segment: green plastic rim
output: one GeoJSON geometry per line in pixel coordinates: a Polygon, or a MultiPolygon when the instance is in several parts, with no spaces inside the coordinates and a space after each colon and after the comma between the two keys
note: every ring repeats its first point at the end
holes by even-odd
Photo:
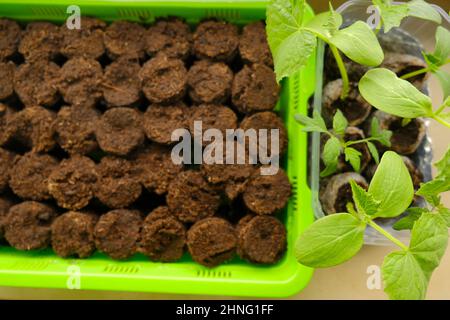
{"type": "MultiPolygon", "coordinates": [[[[294,119],[296,113],[307,113],[308,100],[314,91],[315,75],[315,59],[314,54],[306,66],[296,75],[283,81],[281,98],[277,108],[287,127],[290,142],[284,165],[293,187],[293,194],[286,209],[280,216],[286,225],[288,233],[288,247],[284,258],[274,266],[262,266],[250,264],[237,258],[229,263],[210,269],[194,263],[187,254],[179,263],[157,263],[149,261],[145,256],[137,255],[129,261],[121,262],[114,261],[99,253],[85,260],[77,259],[68,260],[59,258],[49,250],[34,252],[21,252],[9,247],[0,247],[0,286],[81,289],[86,290],[107,290],[188,294],[199,294],[264,297],[287,297],[299,292],[309,283],[313,269],[298,264],[294,255],[294,244],[301,231],[313,222],[313,212],[311,202],[311,193],[307,183],[307,134],[301,131],[294,119]]],[[[197,23],[201,20],[214,17],[239,24],[265,19],[265,9],[268,1],[237,0],[169,1],[147,1],[139,0],[135,2],[98,0],[96,1],[76,1],[81,10],[82,15],[94,16],[107,21],[119,20],[127,20],[151,23],[157,17],[176,16],[184,18],[190,23],[197,23]]],[[[67,7],[73,4],[73,0],[38,1],[30,0],[0,0],[0,17],[6,17],[24,22],[29,21],[45,20],[61,23],[68,17],[67,7]]],[[[307,20],[314,16],[310,8],[306,14],[307,20]]]]}

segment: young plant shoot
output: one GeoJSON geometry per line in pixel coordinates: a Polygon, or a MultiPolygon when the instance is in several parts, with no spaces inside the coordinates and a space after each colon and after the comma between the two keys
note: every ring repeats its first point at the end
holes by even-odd
{"type": "Polygon", "coordinates": [[[378,119],[373,118],[371,128],[371,137],[354,141],[345,141],[344,136],[349,123],[342,112],[338,109],[333,119],[333,128],[328,131],[324,120],[318,112],[314,111],[312,118],[299,114],[295,116],[296,120],[304,126],[302,130],[306,132],[319,132],[327,135],[328,139],[323,147],[322,159],[325,165],[325,169],[320,173],[321,177],[329,176],[337,171],[339,158],[341,154],[345,154],[345,161],[349,163],[356,172],[359,172],[361,167],[361,152],[352,147],[357,144],[366,143],[369,151],[377,165],[379,162],[379,153],[373,141],[377,141],[385,146],[390,147],[390,139],[392,135],[392,131],[380,129],[378,119]]]}
{"type": "MultiPolygon", "coordinates": [[[[399,247],[398,251],[393,252],[385,257],[382,267],[382,274],[385,286],[384,290],[391,299],[424,299],[432,273],[439,264],[447,246],[448,236],[446,214],[442,214],[437,211],[425,211],[418,216],[415,222],[411,223],[412,230],[410,245],[406,245],[382,228],[375,222],[375,218],[394,218],[402,214],[410,205],[413,199],[414,193],[413,183],[406,167],[401,157],[394,152],[388,151],[383,156],[367,191],[352,181],[351,185],[353,197],[353,203],[347,204],[348,212],[330,215],[318,220],[305,230],[296,243],[296,256],[299,262],[307,266],[318,268],[331,267],[342,263],[350,259],[359,252],[362,246],[365,229],[370,226],[399,247]]],[[[447,153],[445,161],[449,160],[447,153]]],[[[446,174],[441,171],[440,175],[446,174]]]]}
{"type": "Polygon", "coordinates": [[[450,128],[450,113],[446,112],[450,106],[450,97],[446,96],[441,106],[434,111],[431,98],[421,92],[413,85],[408,81],[398,78],[396,74],[388,69],[381,68],[377,68],[369,71],[362,77],[359,83],[359,90],[363,98],[376,108],[390,114],[407,119],[411,119],[421,117],[426,117],[434,119],[446,127],[450,128]]]}
{"type": "Polygon", "coordinates": [[[292,75],[305,65],[315,50],[318,38],[328,44],[336,60],[343,82],[343,90],[341,98],[345,100],[349,91],[349,78],[341,56],[340,51],[344,53],[348,58],[360,64],[373,67],[380,65],[384,58],[384,53],[374,33],[366,23],[359,21],[345,28],[339,29],[343,23],[343,17],[330,6],[330,11],[319,14],[309,21],[304,20],[304,13],[306,9],[306,0],[273,0],[269,5],[267,11],[267,29],[268,40],[274,59],[275,71],[278,82],[285,77],[292,75]]]}
{"type": "Polygon", "coordinates": [[[389,32],[392,28],[400,26],[403,19],[409,16],[435,22],[441,25],[442,19],[439,13],[433,7],[433,6],[422,0],[414,0],[404,3],[396,3],[394,4],[392,0],[372,0],[373,5],[376,7],[380,16],[380,23],[377,28],[377,32],[383,27],[385,32],[389,32]]]}

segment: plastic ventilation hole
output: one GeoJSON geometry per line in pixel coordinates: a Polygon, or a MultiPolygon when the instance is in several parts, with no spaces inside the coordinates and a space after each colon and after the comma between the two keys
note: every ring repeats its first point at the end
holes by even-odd
{"type": "Polygon", "coordinates": [[[197,273],[197,277],[208,278],[230,278],[232,277],[232,273],[229,271],[224,271],[206,270],[198,270],[197,273]]]}
{"type": "Polygon", "coordinates": [[[49,262],[47,261],[22,261],[20,262],[16,262],[10,269],[16,270],[35,271],[40,271],[44,270],[49,266],[49,262]]]}
{"type": "Polygon", "coordinates": [[[292,187],[292,194],[291,198],[293,210],[293,212],[296,212],[297,210],[297,203],[298,205],[297,198],[297,187],[298,189],[297,180],[297,176],[293,176],[292,179],[291,183],[292,187]]]}
{"type": "Polygon", "coordinates": [[[56,8],[36,7],[32,7],[31,10],[32,14],[37,16],[54,17],[60,18],[61,17],[66,17],[66,13],[64,8],[56,8]]]}
{"type": "Polygon", "coordinates": [[[113,265],[107,265],[104,269],[103,271],[107,273],[121,273],[134,274],[139,272],[140,270],[139,266],[113,265]]]}
{"type": "Polygon", "coordinates": [[[146,22],[154,20],[154,15],[148,10],[144,9],[124,8],[119,8],[117,12],[118,12],[118,16],[122,19],[133,18],[137,18],[141,21],[146,22]]]}
{"type": "Polygon", "coordinates": [[[238,10],[232,9],[206,9],[205,14],[206,17],[209,18],[228,19],[233,20],[239,20],[240,16],[240,14],[238,10]]]}

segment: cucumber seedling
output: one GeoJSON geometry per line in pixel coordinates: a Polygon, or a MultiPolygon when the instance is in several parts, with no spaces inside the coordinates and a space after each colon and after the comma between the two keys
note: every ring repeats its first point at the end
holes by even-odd
{"type": "Polygon", "coordinates": [[[348,126],[348,122],[342,112],[338,109],[333,119],[333,127],[331,130],[327,129],[324,120],[318,112],[314,111],[312,118],[299,114],[295,115],[296,120],[304,126],[302,130],[306,132],[318,132],[329,136],[323,148],[322,159],[325,165],[325,169],[320,173],[321,177],[325,177],[335,173],[337,171],[340,154],[344,154],[346,162],[349,162],[353,169],[358,173],[361,168],[361,159],[362,153],[351,146],[363,143],[367,144],[368,149],[374,160],[378,165],[379,161],[379,154],[376,146],[373,142],[377,141],[385,146],[390,147],[390,140],[392,135],[391,131],[381,129],[377,118],[372,118],[371,129],[371,136],[367,138],[357,140],[345,141],[344,138],[348,126]]]}
{"type": "Polygon", "coordinates": [[[360,64],[372,67],[379,66],[384,59],[384,53],[374,33],[366,23],[358,21],[347,27],[340,29],[343,23],[343,17],[330,6],[330,11],[319,14],[309,21],[305,20],[306,0],[274,0],[268,5],[267,12],[266,29],[269,43],[273,56],[277,81],[281,81],[285,77],[292,75],[305,65],[313,53],[317,45],[317,38],[328,44],[333,55],[336,60],[343,82],[342,99],[347,98],[349,91],[349,77],[340,52],[344,53],[348,58],[360,64]]]}

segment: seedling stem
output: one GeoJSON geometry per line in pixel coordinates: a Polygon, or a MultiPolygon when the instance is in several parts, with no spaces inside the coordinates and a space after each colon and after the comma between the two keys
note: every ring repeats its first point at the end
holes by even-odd
{"type": "Polygon", "coordinates": [[[408,251],[408,247],[405,245],[399,240],[386,231],[372,220],[371,218],[367,219],[367,223],[373,228],[395,244],[405,251],[408,251]]]}

